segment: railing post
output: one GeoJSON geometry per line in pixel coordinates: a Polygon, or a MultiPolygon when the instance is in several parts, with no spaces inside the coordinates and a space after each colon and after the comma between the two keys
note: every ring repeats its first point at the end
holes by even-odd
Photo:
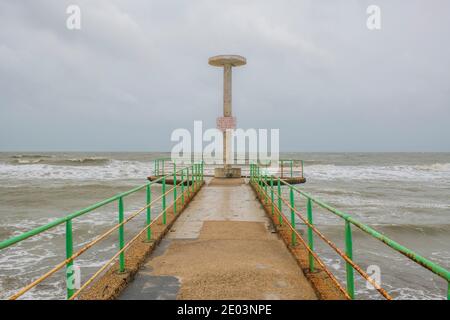
{"type": "Polygon", "coordinates": [[[283,178],[283,173],[284,161],[283,160],[279,160],[281,161],[281,176],[280,174],[281,178],[283,178]]]}
{"type": "Polygon", "coordinates": [[[290,176],[292,179],[293,175],[293,160],[291,160],[290,163],[290,176]]]}
{"type": "Polygon", "coordinates": [[[282,225],[282,208],[281,191],[281,180],[282,179],[278,178],[277,186],[278,190],[278,201],[279,219],[279,224],[282,225]]]}
{"type": "MultiPolygon", "coordinates": [[[[264,178],[261,168],[259,168],[259,177],[258,175],[259,179],[258,182],[260,195],[263,196],[264,189],[263,188],[263,180],[264,178]]],[[[261,200],[263,200],[262,198],[261,200]]]]}
{"type": "Polygon", "coordinates": [[[263,188],[261,184],[262,184],[262,181],[263,177],[261,172],[261,168],[262,167],[258,166],[258,181],[259,193],[262,195],[263,188]]]}
{"type": "Polygon", "coordinates": [[[201,166],[201,180],[203,184],[204,178],[204,162],[202,159],[201,166]]]}
{"type": "Polygon", "coordinates": [[[194,169],[193,167],[194,172],[193,170],[194,174],[194,187],[195,185],[194,191],[197,187],[198,172],[198,168],[196,163],[194,163],[194,169]]]}
{"type": "MultiPolygon", "coordinates": [[[[119,228],[119,250],[122,250],[124,246],[124,227],[123,223],[124,219],[124,211],[123,198],[121,197],[120,196],[118,206],[119,214],[118,218],[119,222],[119,224],[122,224],[119,228]]],[[[124,272],[125,270],[125,253],[121,252],[119,256],[119,272],[124,272]]]]}
{"type": "MultiPolygon", "coordinates": [[[[73,261],[71,261],[66,264],[66,281],[67,295],[67,299],[68,299],[73,295],[75,291],[73,287],[74,279],[73,261]]],[[[70,258],[73,254],[73,246],[72,225],[72,221],[71,219],[66,221],[66,259],[70,258]]]]}
{"type": "Polygon", "coordinates": [[[147,202],[146,215],[147,233],[147,240],[150,241],[151,239],[151,228],[149,227],[151,222],[151,184],[148,184],[146,188],[146,204],[147,202]]]}
{"type": "MultiPolygon", "coordinates": [[[[308,221],[311,225],[313,224],[312,207],[312,202],[310,198],[308,198],[307,201],[307,217],[308,221]]],[[[308,245],[311,251],[314,251],[314,243],[313,232],[312,228],[308,225],[308,245]]],[[[309,252],[309,262],[310,272],[314,272],[314,258],[311,252],[309,252]]]]}
{"type": "Polygon", "coordinates": [[[292,186],[290,186],[290,197],[291,215],[291,226],[292,226],[294,230],[292,230],[291,235],[291,245],[294,246],[295,246],[296,242],[296,235],[294,231],[296,227],[295,216],[295,210],[294,212],[295,205],[294,198],[294,194],[292,186]]]}
{"type": "Polygon", "coordinates": [[[268,200],[267,185],[267,173],[265,173],[263,177],[264,191],[264,204],[266,205],[268,204],[268,200]]]}
{"type": "Polygon", "coordinates": [[[162,161],[162,175],[165,175],[165,160],[164,159],[160,160],[162,161]]]}
{"type": "MultiPolygon", "coordinates": [[[[352,240],[352,236],[351,227],[350,223],[346,220],[345,223],[345,235],[346,255],[347,255],[349,259],[353,260],[352,240]]],[[[351,298],[352,299],[354,299],[354,273],[353,268],[350,263],[346,262],[347,287],[347,292],[351,298]]]]}
{"type": "Polygon", "coordinates": [[[304,162],[305,161],[301,160],[301,176],[303,179],[304,175],[303,174],[304,162]]]}
{"type": "Polygon", "coordinates": [[[167,177],[163,176],[162,183],[162,201],[163,219],[163,224],[165,225],[167,220],[166,217],[166,178],[167,177]]]}
{"type": "Polygon", "coordinates": [[[177,163],[173,162],[173,187],[174,185],[173,194],[173,212],[175,216],[177,209],[177,179],[176,168],[176,164],[177,163]]]}
{"type": "Polygon", "coordinates": [[[192,193],[194,193],[194,183],[195,167],[195,162],[192,167],[191,182],[192,193]]]}
{"type": "Polygon", "coordinates": [[[187,187],[188,197],[190,197],[191,188],[190,187],[190,182],[189,167],[185,168],[187,169],[187,178],[186,176],[187,187]]]}
{"type": "Polygon", "coordinates": [[[274,186],[273,175],[271,175],[270,180],[271,196],[271,212],[273,216],[274,214],[274,186]]]}
{"type": "Polygon", "coordinates": [[[184,207],[184,201],[185,203],[184,196],[184,170],[186,169],[182,169],[181,172],[181,199],[182,207],[184,207]]]}
{"type": "Polygon", "coordinates": [[[197,171],[195,172],[197,172],[196,181],[196,187],[198,187],[198,184],[199,186],[201,176],[200,165],[198,162],[196,166],[197,171]]]}

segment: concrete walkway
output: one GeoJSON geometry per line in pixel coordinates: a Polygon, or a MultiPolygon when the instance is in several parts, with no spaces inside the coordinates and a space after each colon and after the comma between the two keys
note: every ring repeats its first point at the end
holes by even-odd
{"type": "Polygon", "coordinates": [[[212,179],[198,194],[174,224],[170,232],[140,270],[134,280],[121,294],[120,299],[317,299],[314,291],[294,259],[278,236],[272,232],[269,221],[250,187],[241,179],[212,179]]]}

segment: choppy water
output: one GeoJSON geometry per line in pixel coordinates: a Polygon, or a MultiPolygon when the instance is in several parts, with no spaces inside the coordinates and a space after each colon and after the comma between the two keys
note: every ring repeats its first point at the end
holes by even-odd
{"type": "MultiPolygon", "coordinates": [[[[342,210],[450,270],[450,153],[283,153],[283,158],[305,159],[305,175],[308,181],[302,188],[306,191],[342,210]]],[[[151,173],[152,159],[165,155],[156,153],[0,153],[0,241],[13,236],[145,182],[145,177],[151,173]]],[[[354,230],[354,259],[365,268],[376,264],[381,270],[381,282],[396,299],[435,299],[444,298],[446,294],[446,282],[362,233],[354,230]]],[[[0,252],[0,298],[5,298],[65,258],[64,227],[60,227],[0,252]]],[[[117,222],[117,204],[111,204],[74,221],[75,250],[117,222]]],[[[111,255],[116,247],[116,234],[109,239],[76,260],[81,269],[83,282],[111,255]]],[[[64,298],[64,273],[60,272],[35,289],[26,294],[24,298],[64,298]]],[[[343,224],[339,219],[321,210],[315,210],[315,221],[326,234],[343,248],[343,224]]],[[[345,264],[331,251],[317,239],[317,248],[333,271],[345,282],[345,264]]],[[[366,288],[365,284],[356,274],[358,298],[379,298],[377,292],[366,288]]],[[[128,213],[141,206],[145,200],[143,192],[126,199],[125,206],[128,213]]],[[[126,226],[127,239],[144,224],[143,217],[126,226]]],[[[304,207],[304,200],[296,199],[296,206],[304,207]]]]}

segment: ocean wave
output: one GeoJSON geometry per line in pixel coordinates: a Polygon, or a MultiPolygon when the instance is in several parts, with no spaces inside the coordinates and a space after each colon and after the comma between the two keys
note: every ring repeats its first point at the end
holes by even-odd
{"type": "Polygon", "coordinates": [[[97,180],[101,181],[106,180],[131,179],[144,179],[150,174],[152,167],[150,162],[130,161],[108,160],[102,165],[67,165],[67,163],[61,164],[31,163],[19,165],[15,165],[7,163],[0,163],[0,179],[25,180],[34,180],[38,179],[53,180],[84,180],[88,181],[97,180]]]}
{"type": "Polygon", "coordinates": [[[411,167],[413,167],[419,170],[431,171],[442,172],[450,172],[450,163],[433,163],[435,164],[423,165],[416,165],[411,167]]]}
{"type": "Polygon", "coordinates": [[[17,154],[19,155],[14,155],[10,157],[14,159],[32,158],[51,158],[54,156],[50,155],[34,154],[17,154]]]}
{"type": "Polygon", "coordinates": [[[29,159],[23,159],[19,158],[16,160],[12,162],[14,162],[18,164],[33,164],[38,163],[42,161],[42,159],[33,159],[35,158],[29,159]]]}
{"type": "MultiPolygon", "coordinates": [[[[38,155],[26,155],[26,157],[19,157],[22,155],[15,155],[13,160],[9,162],[0,162],[0,178],[27,179],[64,179],[85,180],[97,179],[101,180],[122,179],[143,179],[152,172],[152,161],[118,160],[100,157],[87,157],[61,158],[38,155]]],[[[305,165],[305,176],[311,180],[374,180],[397,181],[425,181],[444,180],[450,182],[450,163],[431,163],[433,164],[403,165],[395,165],[389,166],[371,165],[367,166],[355,165],[313,164],[305,165]]],[[[205,167],[206,174],[213,174],[213,168],[205,167]]]]}
{"type": "Polygon", "coordinates": [[[111,160],[106,158],[96,157],[75,158],[67,159],[58,159],[54,157],[29,156],[24,158],[20,157],[14,158],[11,163],[20,165],[33,164],[40,164],[59,165],[82,166],[95,165],[99,166],[104,165],[110,162],[111,160]]]}
{"type": "Polygon", "coordinates": [[[405,165],[383,166],[340,166],[331,164],[325,165],[315,165],[305,166],[305,175],[309,178],[320,180],[335,180],[339,179],[352,180],[386,180],[411,181],[446,180],[450,180],[450,163],[433,163],[435,164],[423,165],[405,165]]]}
{"type": "Polygon", "coordinates": [[[382,232],[386,232],[392,234],[397,234],[400,232],[409,232],[413,233],[418,232],[426,234],[430,234],[441,233],[445,235],[450,231],[450,224],[371,224],[371,226],[378,231],[382,232]]]}

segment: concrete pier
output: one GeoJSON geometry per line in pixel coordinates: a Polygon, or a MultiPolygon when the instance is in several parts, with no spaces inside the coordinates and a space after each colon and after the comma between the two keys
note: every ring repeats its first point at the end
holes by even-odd
{"type": "Polygon", "coordinates": [[[316,293],[282,240],[274,231],[271,222],[251,188],[243,179],[220,179],[214,178],[207,183],[178,218],[165,238],[144,264],[133,280],[120,295],[118,299],[317,299],[316,293]]]}

